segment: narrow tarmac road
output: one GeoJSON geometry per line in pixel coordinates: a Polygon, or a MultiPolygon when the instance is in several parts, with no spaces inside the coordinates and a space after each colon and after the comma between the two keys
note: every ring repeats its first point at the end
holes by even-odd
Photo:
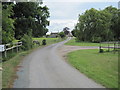
{"type": "Polygon", "coordinates": [[[58,55],[58,48],[62,46],[63,44],[69,40],[71,39],[69,37],[68,39],[62,42],[56,43],[58,44],[53,44],[49,46],[43,48],[33,52],[29,55],[25,57],[23,61],[20,65],[21,66],[22,66],[17,73],[18,77],[18,79],[16,79],[14,83],[13,88],[104,88],[104,87],[98,84],[84,75],[67,63],[63,60],[62,60],[63,58],[58,55]]]}

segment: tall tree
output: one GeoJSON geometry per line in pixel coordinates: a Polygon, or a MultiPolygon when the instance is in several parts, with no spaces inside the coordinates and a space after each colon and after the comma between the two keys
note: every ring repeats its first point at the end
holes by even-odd
{"type": "Polygon", "coordinates": [[[110,6],[104,9],[104,10],[108,12],[110,15],[111,13],[111,22],[110,29],[112,32],[114,36],[114,40],[118,40],[120,37],[120,32],[119,23],[120,23],[119,18],[120,16],[119,15],[120,11],[119,13],[120,9],[119,11],[117,8],[110,6]]]}
{"type": "Polygon", "coordinates": [[[47,32],[48,31],[46,27],[47,26],[49,25],[49,21],[47,19],[49,16],[48,8],[45,6],[40,6],[42,5],[36,2],[20,2],[16,4],[13,10],[14,10],[14,14],[15,13],[13,18],[17,19],[16,20],[15,23],[16,21],[15,26],[15,38],[20,39],[23,37],[23,34],[28,34],[30,29],[31,31],[32,29],[32,33],[34,37],[39,37],[45,35],[47,32]]]}
{"type": "Polygon", "coordinates": [[[9,3],[2,3],[2,43],[7,43],[11,42],[14,38],[14,32],[13,28],[14,30],[14,24],[13,26],[14,20],[15,19],[9,18],[14,14],[12,9],[13,8],[13,4],[9,3]]]}
{"type": "Polygon", "coordinates": [[[71,30],[67,27],[63,28],[63,33],[64,31],[65,35],[68,35],[69,34],[69,30],[71,30]]]}
{"type": "Polygon", "coordinates": [[[114,40],[114,37],[118,39],[118,38],[120,34],[118,34],[120,30],[118,30],[118,19],[119,21],[118,17],[119,19],[117,12],[118,14],[118,10],[116,8],[110,7],[105,8],[107,9],[101,10],[97,10],[93,8],[89,9],[91,10],[86,10],[86,12],[81,15],[79,15],[78,23],[76,25],[74,31],[75,29],[77,39],[79,40],[86,41],[96,42],[105,41],[114,40]]]}
{"type": "Polygon", "coordinates": [[[49,10],[47,6],[41,7],[40,5],[37,9],[36,17],[34,18],[36,18],[35,25],[36,26],[33,30],[33,36],[35,37],[39,37],[45,35],[48,31],[49,30],[45,27],[49,26],[49,21],[47,20],[49,17],[49,11],[47,10],[49,10]]]}

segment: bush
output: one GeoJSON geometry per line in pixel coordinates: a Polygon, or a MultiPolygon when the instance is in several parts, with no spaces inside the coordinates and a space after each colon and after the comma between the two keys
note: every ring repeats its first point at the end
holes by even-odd
{"type": "Polygon", "coordinates": [[[103,53],[104,51],[105,50],[101,49],[100,48],[99,53],[103,53]]]}
{"type": "Polygon", "coordinates": [[[46,45],[46,40],[44,39],[43,38],[42,45],[46,45]]]}
{"type": "Polygon", "coordinates": [[[92,37],[92,42],[97,43],[98,43],[102,40],[101,37],[92,37]]]}
{"type": "Polygon", "coordinates": [[[65,37],[65,33],[64,32],[60,32],[59,35],[62,39],[63,38],[65,37]]]}
{"type": "Polygon", "coordinates": [[[31,49],[33,45],[32,42],[32,37],[25,34],[21,40],[22,42],[22,48],[23,50],[27,50],[31,49]]]}
{"type": "Polygon", "coordinates": [[[46,39],[47,38],[51,35],[46,35],[46,39]]]}
{"type": "Polygon", "coordinates": [[[75,42],[79,42],[81,41],[77,38],[75,38],[75,42]]]}

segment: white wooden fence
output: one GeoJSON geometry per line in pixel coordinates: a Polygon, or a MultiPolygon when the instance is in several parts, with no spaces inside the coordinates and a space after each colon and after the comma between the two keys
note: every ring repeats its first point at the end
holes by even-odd
{"type": "Polygon", "coordinates": [[[19,42],[15,43],[11,44],[13,45],[9,44],[0,45],[0,53],[4,52],[4,56],[7,57],[7,52],[8,50],[12,50],[12,52],[14,48],[16,48],[16,52],[20,51],[19,50],[19,46],[20,48],[22,46],[22,42],[19,42]]]}

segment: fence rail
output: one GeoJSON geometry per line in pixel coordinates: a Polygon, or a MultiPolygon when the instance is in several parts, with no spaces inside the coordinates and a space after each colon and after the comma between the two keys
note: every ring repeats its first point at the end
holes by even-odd
{"type": "Polygon", "coordinates": [[[19,46],[20,48],[22,46],[22,42],[16,42],[18,43],[9,44],[11,43],[8,44],[0,45],[0,53],[4,52],[4,56],[7,57],[7,51],[10,50],[14,50],[12,49],[16,48],[16,52],[20,51],[19,50],[19,46]]]}
{"type": "Polygon", "coordinates": [[[110,47],[111,48],[115,49],[113,50],[120,49],[120,41],[111,41],[109,42],[100,42],[99,51],[103,48],[108,48],[108,51],[110,51],[110,47]],[[102,44],[107,44],[107,46],[102,46],[102,44]]]}

